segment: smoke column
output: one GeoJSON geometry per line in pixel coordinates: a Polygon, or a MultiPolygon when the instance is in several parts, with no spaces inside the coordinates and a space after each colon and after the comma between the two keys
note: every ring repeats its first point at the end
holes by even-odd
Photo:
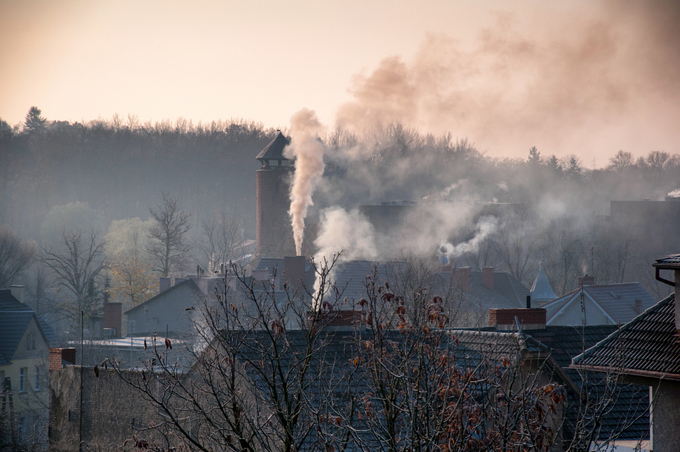
{"type": "Polygon", "coordinates": [[[291,118],[291,144],[284,149],[284,156],[290,159],[295,159],[295,169],[290,194],[291,203],[289,212],[292,226],[297,255],[302,255],[301,251],[304,234],[304,224],[309,206],[313,205],[312,195],[315,188],[319,183],[324,172],[324,165],[323,158],[325,151],[325,147],[318,137],[323,131],[323,127],[314,112],[305,108],[294,114],[291,118]]]}

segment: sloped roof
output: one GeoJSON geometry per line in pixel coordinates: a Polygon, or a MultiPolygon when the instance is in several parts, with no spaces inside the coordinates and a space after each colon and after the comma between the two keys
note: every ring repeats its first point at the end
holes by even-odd
{"type": "Polygon", "coordinates": [[[155,304],[159,299],[161,300],[171,292],[177,289],[186,285],[191,288],[191,290],[198,292],[201,296],[203,294],[200,289],[192,279],[188,278],[178,283],[166,290],[160,293],[140,304],[124,312],[124,314],[127,314],[149,304],[155,304]]]}
{"type": "Polygon", "coordinates": [[[22,338],[27,327],[34,314],[33,310],[15,311],[6,311],[0,311],[0,365],[6,365],[10,363],[22,338]]]}
{"type": "Polygon", "coordinates": [[[636,300],[641,300],[641,310],[643,311],[655,305],[656,301],[638,282],[633,283],[626,283],[599,285],[587,285],[577,289],[543,306],[545,308],[552,307],[555,311],[547,320],[549,323],[563,307],[577,299],[579,297],[581,290],[592,300],[598,305],[617,323],[622,324],[629,322],[639,314],[635,309],[636,300]]]}
{"type": "Polygon", "coordinates": [[[532,300],[539,302],[546,302],[551,301],[557,298],[557,297],[553,290],[545,273],[541,265],[539,268],[539,271],[531,289],[530,293],[532,300]]]}
{"type": "Polygon", "coordinates": [[[260,160],[262,159],[287,160],[287,158],[283,156],[283,150],[291,141],[287,138],[279,131],[274,139],[257,155],[256,159],[260,160]]]}
{"type": "Polygon", "coordinates": [[[465,296],[471,301],[479,304],[481,309],[487,311],[491,308],[521,308],[525,306],[525,300],[529,292],[522,284],[506,272],[494,272],[494,282],[493,289],[489,289],[482,281],[482,272],[478,271],[474,271],[470,273],[469,288],[465,296]]]}
{"type": "Polygon", "coordinates": [[[36,315],[34,311],[27,305],[18,301],[11,293],[11,289],[2,289],[0,292],[0,365],[9,364],[19,342],[32,316],[35,315],[43,335],[49,346],[56,344],[56,333],[41,316],[36,315]],[[4,358],[7,362],[2,362],[4,358]]]}
{"type": "Polygon", "coordinates": [[[644,312],[599,343],[573,359],[574,365],[595,370],[612,371],[619,371],[625,374],[680,381],[680,343],[676,335],[674,294],[672,294],[644,312]]]}

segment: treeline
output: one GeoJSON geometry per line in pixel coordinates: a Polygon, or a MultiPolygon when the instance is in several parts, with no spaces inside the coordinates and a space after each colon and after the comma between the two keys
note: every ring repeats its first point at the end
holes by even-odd
{"type": "Polygon", "coordinates": [[[188,121],[165,122],[140,124],[133,117],[123,122],[118,116],[108,121],[99,120],[86,123],[51,122],[43,119],[38,109],[31,109],[23,126],[11,126],[0,119],[0,159],[3,163],[0,175],[0,221],[27,238],[38,238],[42,222],[52,207],[73,202],[84,202],[101,214],[106,225],[113,220],[137,217],[149,218],[149,207],[159,204],[163,190],[182,200],[189,213],[198,221],[211,211],[224,210],[243,216],[246,227],[253,227],[255,197],[254,172],[258,165],[254,157],[273,137],[275,132],[255,123],[234,121],[194,125],[188,121]]]}
{"type": "MultiPolygon", "coordinates": [[[[641,231],[628,231],[622,245],[598,247],[598,238],[612,236],[606,223],[610,200],[660,200],[680,188],[680,157],[657,149],[637,158],[622,149],[601,168],[589,168],[589,163],[574,155],[558,158],[545,149],[529,148],[525,159],[489,157],[471,142],[448,135],[434,136],[395,123],[359,137],[338,129],[322,137],[328,148],[325,175],[315,194],[308,224],[324,207],[339,206],[347,209],[388,200],[411,200],[423,203],[430,199],[479,202],[522,203],[533,213],[527,220],[530,227],[524,227],[512,237],[541,236],[543,242],[577,241],[564,252],[577,253],[569,267],[552,271],[564,275],[554,281],[561,292],[570,288],[576,275],[607,262],[607,282],[646,280],[650,289],[654,275],[642,274],[655,254],[678,250],[648,249],[641,231]]],[[[149,207],[159,205],[164,192],[181,201],[183,210],[191,216],[192,232],[200,232],[202,223],[215,214],[238,219],[247,238],[254,238],[255,172],[259,165],[255,157],[277,133],[257,123],[242,121],[221,121],[197,125],[183,119],[142,124],[133,117],[73,123],[43,119],[39,108],[32,107],[23,124],[12,126],[0,119],[0,221],[25,239],[41,239],[41,227],[52,208],[76,202],[85,203],[100,215],[104,235],[112,221],[136,218],[149,219],[149,207]]],[[[537,252],[529,256],[521,280],[532,281],[542,257],[537,252]]],[[[502,224],[500,234],[511,234],[502,224]]],[[[313,237],[314,226],[310,227],[308,240],[313,237]]],[[[503,259],[494,259],[502,269],[503,259]]]]}

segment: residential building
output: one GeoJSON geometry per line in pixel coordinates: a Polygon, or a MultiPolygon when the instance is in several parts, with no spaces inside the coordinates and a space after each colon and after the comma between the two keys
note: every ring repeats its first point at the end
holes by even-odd
{"type": "Polygon", "coordinates": [[[633,319],[604,340],[573,359],[573,366],[577,368],[625,376],[627,381],[648,386],[650,397],[650,449],[656,452],[676,451],[680,442],[680,409],[680,343],[677,338],[680,333],[680,309],[676,309],[676,301],[680,292],[680,255],[675,254],[656,260],[655,265],[657,280],[675,285],[675,292],[633,319]],[[659,274],[663,270],[674,271],[674,280],[667,280],[659,274]]]}
{"type": "Polygon", "coordinates": [[[541,306],[547,310],[547,325],[620,325],[630,321],[647,309],[655,305],[656,301],[638,282],[596,285],[594,279],[587,276],[579,279],[579,288],[541,306]]]}
{"type": "Polygon", "coordinates": [[[13,417],[16,438],[21,443],[40,446],[46,444],[47,438],[48,404],[48,371],[49,341],[54,338],[54,331],[27,306],[19,301],[23,296],[23,286],[12,286],[12,288],[0,290],[0,380],[2,384],[0,388],[0,410],[7,410],[1,415],[13,417]]]}

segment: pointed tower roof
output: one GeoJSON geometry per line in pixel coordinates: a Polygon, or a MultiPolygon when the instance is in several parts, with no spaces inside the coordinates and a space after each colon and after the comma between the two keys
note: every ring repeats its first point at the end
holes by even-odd
{"type": "Polygon", "coordinates": [[[283,135],[279,130],[277,136],[257,155],[256,159],[261,160],[289,160],[283,156],[283,151],[286,146],[290,144],[290,140],[283,135]]]}
{"type": "Polygon", "coordinates": [[[554,299],[558,298],[554,292],[549,282],[548,278],[540,264],[538,274],[534,282],[530,293],[532,300],[536,302],[543,303],[554,300],[554,299]]]}

